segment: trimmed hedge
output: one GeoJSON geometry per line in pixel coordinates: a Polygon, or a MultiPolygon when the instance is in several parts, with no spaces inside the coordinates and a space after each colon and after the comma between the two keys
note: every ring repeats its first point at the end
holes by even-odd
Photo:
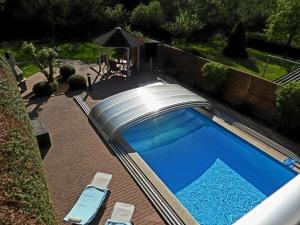
{"type": "Polygon", "coordinates": [[[9,70],[7,65],[0,59],[0,120],[1,124],[0,135],[1,139],[0,144],[0,180],[0,197],[1,201],[0,208],[0,223],[7,224],[37,224],[58,225],[50,199],[46,181],[42,165],[42,161],[36,140],[23,100],[20,95],[14,76],[9,70]]]}
{"type": "Polygon", "coordinates": [[[230,73],[230,69],[225,66],[224,65],[213,62],[208,62],[201,68],[201,72],[202,76],[200,82],[200,88],[210,94],[215,95],[219,94],[228,77],[230,73]]]}
{"type": "Polygon", "coordinates": [[[61,76],[62,76],[64,80],[67,80],[71,75],[75,74],[76,71],[74,66],[70,65],[63,65],[60,67],[60,71],[59,72],[61,76]]]}
{"type": "Polygon", "coordinates": [[[86,86],[87,81],[85,77],[81,75],[75,74],[71,76],[70,76],[67,81],[71,90],[78,90],[86,88],[87,84],[86,86]]]}
{"type": "Polygon", "coordinates": [[[49,96],[55,92],[57,90],[58,86],[58,82],[55,80],[51,83],[47,81],[44,81],[37,83],[33,86],[33,93],[38,97],[49,96]]]}

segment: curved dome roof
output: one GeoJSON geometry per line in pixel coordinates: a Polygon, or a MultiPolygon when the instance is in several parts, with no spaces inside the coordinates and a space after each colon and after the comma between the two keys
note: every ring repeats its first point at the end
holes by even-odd
{"type": "Polygon", "coordinates": [[[176,84],[169,84],[157,83],[155,84],[133,89],[117,94],[105,99],[94,106],[89,114],[89,119],[97,129],[104,137],[108,141],[113,141],[118,135],[121,130],[132,125],[162,113],[176,109],[190,107],[203,106],[210,107],[208,101],[185,88],[176,84]]]}

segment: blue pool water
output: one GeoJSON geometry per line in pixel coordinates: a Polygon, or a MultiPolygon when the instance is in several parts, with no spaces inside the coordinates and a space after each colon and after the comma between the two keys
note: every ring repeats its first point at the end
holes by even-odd
{"type": "Polygon", "coordinates": [[[231,224],[241,217],[290,180],[296,176],[295,172],[247,142],[212,121],[193,109],[189,108],[166,113],[138,124],[124,131],[122,136],[153,170],[200,224],[205,225],[224,225],[231,224]]]}

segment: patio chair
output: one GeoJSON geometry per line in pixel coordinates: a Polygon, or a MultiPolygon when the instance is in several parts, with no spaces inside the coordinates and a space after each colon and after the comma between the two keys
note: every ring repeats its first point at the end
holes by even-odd
{"type": "Polygon", "coordinates": [[[109,67],[110,73],[112,71],[116,73],[119,73],[120,72],[120,68],[118,68],[116,61],[112,60],[109,60],[109,67]]]}
{"type": "Polygon", "coordinates": [[[94,177],[91,183],[85,187],[76,203],[67,215],[65,216],[64,221],[69,223],[76,224],[84,225],[89,224],[93,220],[101,206],[103,206],[106,199],[108,195],[108,191],[107,187],[113,175],[97,172],[94,177]]]}
{"type": "Polygon", "coordinates": [[[135,206],[133,205],[120,202],[117,202],[114,207],[111,217],[111,218],[106,221],[105,225],[133,225],[132,218],[135,208],[135,206]]]}

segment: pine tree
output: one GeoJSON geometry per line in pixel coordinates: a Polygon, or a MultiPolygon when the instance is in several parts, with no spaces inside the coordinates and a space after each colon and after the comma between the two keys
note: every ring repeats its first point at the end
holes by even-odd
{"type": "Polygon", "coordinates": [[[248,56],[246,48],[246,33],[244,25],[242,22],[238,22],[235,26],[230,35],[228,39],[226,47],[223,50],[223,54],[226,56],[236,58],[247,58],[248,56]]]}

